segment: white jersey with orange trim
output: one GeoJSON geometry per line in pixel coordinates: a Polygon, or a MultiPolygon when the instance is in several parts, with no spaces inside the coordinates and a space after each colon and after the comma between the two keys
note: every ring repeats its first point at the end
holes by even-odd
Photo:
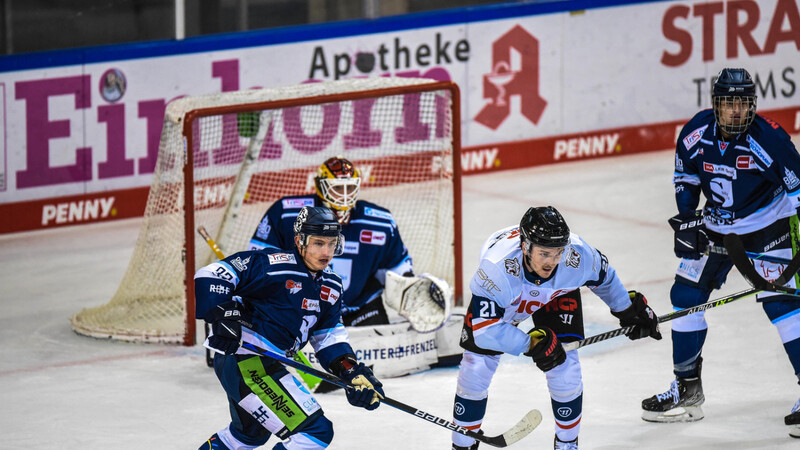
{"type": "Polygon", "coordinates": [[[467,320],[471,320],[471,325],[475,342],[480,348],[518,355],[527,351],[530,339],[526,333],[515,326],[553,299],[586,285],[607,304],[613,312],[618,312],[632,306],[627,291],[604,255],[575,234],[570,234],[570,241],[558,265],[549,278],[544,279],[528,271],[523,263],[524,256],[520,244],[519,226],[511,226],[498,231],[491,235],[482,248],[479,266],[470,283],[470,288],[473,295],[467,320]]]}

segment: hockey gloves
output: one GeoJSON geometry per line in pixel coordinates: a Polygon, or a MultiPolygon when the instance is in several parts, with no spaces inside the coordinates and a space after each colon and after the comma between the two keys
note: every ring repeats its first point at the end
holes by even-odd
{"type": "Polygon", "coordinates": [[[687,259],[697,260],[701,258],[707,249],[709,241],[706,234],[701,210],[687,213],[681,213],[669,219],[669,223],[675,232],[674,237],[674,251],[677,257],[687,259]]]}
{"type": "Polygon", "coordinates": [[[530,356],[539,369],[546,372],[565,362],[566,358],[566,353],[553,330],[547,327],[541,327],[530,330],[528,333],[531,337],[528,351],[523,354],[530,356]]]}
{"type": "Polygon", "coordinates": [[[252,328],[252,321],[249,314],[241,303],[234,301],[229,301],[214,307],[209,313],[212,332],[207,341],[207,347],[219,353],[230,355],[235,354],[241,344],[242,333],[241,329],[243,325],[248,328],[252,328]]]}
{"type": "Polygon", "coordinates": [[[633,330],[627,334],[627,337],[632,340],[640,339],[648,336],[658,340],[663,339],[659,329],[659,322],[658,318],[654,312],[647,304],[646,298],[640,293],[633,290],[628,292],[632,305],[628,308],[619,312],[612,311],[612,314],[619,319],[621,327],[634,326],[633,330]]]}
{"type": "Polygon", "coordinates": [[[353,387],[346,389],[346,395],[349,403],[354,406],[364,408],[368,410],[374,410],[380,405],[380,401],[383,397],[382,383],[376,378],[370,368],[361,363],[357,363],[353,355],[346,355],[331,364],[331,371],[353,387]]]}

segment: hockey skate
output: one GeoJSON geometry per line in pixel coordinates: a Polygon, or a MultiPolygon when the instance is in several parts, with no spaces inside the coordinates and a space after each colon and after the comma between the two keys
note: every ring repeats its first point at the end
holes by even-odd
{"type": "Polygon", "coordinates": [[[475,441],[474,444],[468,447],[456,445],[457,444],[452,444],[452,450],[477,450],[479,445],[479,441],[475,441]]]}
{"type": "Polygon", "coordinates": [[[785,424],[791,427],[790,428],[789,435],[794,438],[800,438],[800,398],[793,407],[789,415],[785,416],[785,424]]]}
{"type": "Polygon", "coordinates": [[[554,439],[554,450],[578,450],[578,440],[577,436],[573,441],[562,441],[556,436],[554,439]]]}
{"type": "Polygon", "coordinates": [[[672,383],[669,390],[665,393],[656,395],[642,401],[643,414],[641,419],[651,422],[669,423],[674,422],[690,422],[697,421],[703,418],[704,414],[700,406],[704,403],[704,396],[700,376],[688,378],[677,377],[672,383]]]}

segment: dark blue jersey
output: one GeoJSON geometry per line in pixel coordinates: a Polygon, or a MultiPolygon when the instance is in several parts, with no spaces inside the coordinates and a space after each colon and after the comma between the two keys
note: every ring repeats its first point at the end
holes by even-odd
{"type": "MultiPolygon", "coordinates": [[[[390,270],[401,274],[412,273],[412,264],[407,250],[400,236],[398,228],[389,210],[369,202],[359,200],[350,212],[350,221],[342,226],[342,233],[345,238],[344,253],[332,260],[331,267],[343,279],[344,293],[344,303],[348,309],[356,309],[381,295],[385,281],[385,271],[390,270]]],[[[302,206],[325,206],[320,198],[315,195],[285,197],[275,202],[267,211],[257,228],[249,244],[249,249],[274,248],[289,249],[294,247],[293,238],[293,224],[302,206]]]]}
{"type": "Polygon", "coordinates": [[[776,123],[757,115],[746,132],[726,140],[722,138],[712,110],[704,110],[694,116],[681,130],[676,147],[674,182],[679,212],[686,213],[695,210],[699,203],[701,191],[706,200],[704,207],[704,219],[708,229],[724,234],[731,233],[744,234],[759,230],[781,218],[793,216],[800,205],[800,157],[786,132],[776,123]]]}
{"type": "Polygon", "coordinates": [[[314,274],[310,273],[297,252],[285,252],[274,248],[258,251],[246,251],[237,253],[200,269],[195,276],[196,318],[210,320],[209,313],[215,306],[231,300],[235,296],[240,297],[243,304],[253,315],[254,335],[246,333],[244,340],[282,352],[300,350],[308,341],[314,347],[317,357],[325,368],[339,356],[353,352],[344,326],[340,324],[342,283],[340,277],[328,269],[314,274]]]}

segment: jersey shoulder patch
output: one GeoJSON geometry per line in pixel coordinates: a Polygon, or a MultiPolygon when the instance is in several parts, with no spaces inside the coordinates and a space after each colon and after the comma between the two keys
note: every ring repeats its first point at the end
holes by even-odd
{"type": "Polygon", "coordinates": [[[294,254],[288,253],[271,253],[267,255],[270,265],[281,264],[297,264],[296,258],[295,258],[294,254]]]}

